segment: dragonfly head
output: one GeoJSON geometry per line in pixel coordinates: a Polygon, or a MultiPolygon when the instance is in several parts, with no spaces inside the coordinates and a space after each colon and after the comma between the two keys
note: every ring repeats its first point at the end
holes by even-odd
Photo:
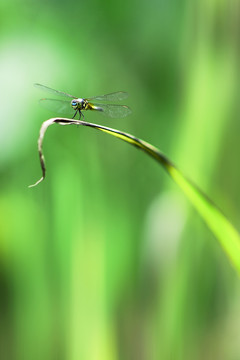
{"type": "Polygon", "coordinates": [[[71,102],[71,104],[74,110],[80,109],[81,111],[84,107],[85,102],[84,99],[78,98],[80,99],[73,99],[71,102]]]}
{"type": "Polygon", "coordinates": [[[77,99],[73,99],[71,102],[71,104],[74,110],[76,110],[78,107],[78,103],[77,99]]]}

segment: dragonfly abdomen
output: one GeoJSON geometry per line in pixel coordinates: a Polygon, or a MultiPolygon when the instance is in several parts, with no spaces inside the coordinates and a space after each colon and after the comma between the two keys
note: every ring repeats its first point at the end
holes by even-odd
{"type": "Polygon", "coordinates": [[[93,104],[87,102],[86,108],[84,109],[89,110],[103,111],[103,109],[101,107],[93,105],[93,104]]]}

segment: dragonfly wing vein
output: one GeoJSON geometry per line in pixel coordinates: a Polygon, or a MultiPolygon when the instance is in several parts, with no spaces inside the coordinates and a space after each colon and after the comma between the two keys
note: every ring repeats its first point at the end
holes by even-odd
{"type": "Polygon", "coordinates": [[[93,107],[93,109],[98,111],[102,113],[105,116],[112,118],[122,118],[127,116],[131,113],[131,109],[127,106],[126,105],[108,104],[97,104],[95,103],[93,107]]]}
{"type": "Polygon", "coordinates": [[[128,93],[126,92],[121,91],[119,92],[115,92],[103,95],[95,96],[96,97],[87,98],[87,100],[107,101],[120,101],[126,99],[128,97],[128,93]]]}
{"type": "Polygon", "coordinates": [[[47,109],[61,114],[72,115],[74,114],[74,111],[71,105],[71,102],[69,101],[58,100],[52,99],[42,99],[39,101],[41,105],[42,106],[47,109]]]}
{"type": "Polygon", "coordinates": [[[35,87],[45,92],[47,92],[54,95],[63,97],[72,98],[77,98],[72,95],[56,90],[50,88],[46,86],[36,83],[37,84],[34,84],[35,87]]]}

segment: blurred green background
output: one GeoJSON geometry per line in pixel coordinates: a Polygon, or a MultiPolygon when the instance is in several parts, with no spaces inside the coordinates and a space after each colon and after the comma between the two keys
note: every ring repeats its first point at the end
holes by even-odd
{"type": "Polygon", "coordinates": [[[153,160],[129,145],[89,128],[53,126],[47,132],[44,143],[47,172],[46,180],[35,188],[27,188],[41,176],[37,148],[37,139],[42,122],[56,115],[38,106],[38,99],[44,95],[32,86],[36,82],[83,97],[123,90],[129,92],[128,104],[134,112],[127,118],[110,120],[94,113],[86,113],[87,120],[129,132],[159,147],[189,177],[216,202],[236,227],[240,230],[239,105],[239,68],[240,58],[239,35],[239,1],[229,0],[109,1],[61,1],[1,0],[0,5],[0,239],[0,360],[33,360],[93,360],[222,359],[235,360],[240,358],[239,330],[240,326],[240,291],[239,280],[216,240],[173,182],[153,160]]]}

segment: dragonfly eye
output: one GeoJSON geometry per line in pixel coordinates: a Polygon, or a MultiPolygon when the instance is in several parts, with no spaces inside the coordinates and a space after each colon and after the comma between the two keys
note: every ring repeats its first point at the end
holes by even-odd
{"type": "Polygon", "coordinates": [[[73,107],[76,107],[77,106],[77,102],[74,100],[73,99],[71,103],[73,107]]]}

